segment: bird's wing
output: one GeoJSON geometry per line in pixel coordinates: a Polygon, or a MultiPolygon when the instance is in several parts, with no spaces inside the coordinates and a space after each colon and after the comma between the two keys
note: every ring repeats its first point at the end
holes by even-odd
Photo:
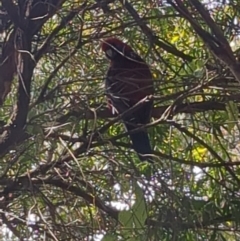
{"type": "Polygon", "coordinates": [[[110,68],[107,74],[106,80],[105,81],[105,85],[107,97],[110,105],[111,110],[114,114],[115,112],[119,113],[123,113],[131,107],[131,102],[127,94],[128,90],[128,86],[121,76],[117,76],[117,75],[116,71],[115,71],[110,68]]]}
{"type": "MultiPolygon", "coordinates": [[[[105,83],[107,97],[108,97],[109,106],[113,114],[114,113],[123,113],[148,95],[152,94],[152,80],[150,71],[148,69],[144,69],[130,68],[132,69],[114,68],[110,67],[108,71],[105,83]]],[[[144,108],[145,104],[139,109],[145,109],[145,111],[149,112],[151,108],[148,108],[152,105],[146,104],[148,107],[144,108]]],[[[145,123],[140,116],[140,123],[145,123]]],[[[138,113],[135,112],[135,117],[137,118],[138,113]]],[[[139,116],[143,114],[139,113],[139,116]]]]}

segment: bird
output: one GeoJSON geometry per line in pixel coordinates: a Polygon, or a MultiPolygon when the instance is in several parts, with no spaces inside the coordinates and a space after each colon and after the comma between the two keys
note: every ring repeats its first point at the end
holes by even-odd
{"type": "Polygon", "coordinates": [[[148,134],[145,128],[138,128],[142,125],[147,125],[150,121],[153,104],[152,98],[147,98],[153,95],[154,91],[152,74],[148,65],[130,46],[114,36],[103,40],[102,39],[101,48],[110,62],[110,65],[105,78],[105,90],[107,98],[108,106],[112,113],[117,115],[122,114],[122,121],[130,137],[132,143],[132,147],[138,154],[140,161],[146,161],[152,163],[152,150],[148,134]],[[133,111],[125,115],[123,113],[127,111],[138,103],[140,104],[139,108],[133,108],[133,111]],[[147,100],[142,102],[144,103],[138,101],[144,100],[144,98],[147,100]],[[137,131],[132,132],[135,128],[137,131]]]}

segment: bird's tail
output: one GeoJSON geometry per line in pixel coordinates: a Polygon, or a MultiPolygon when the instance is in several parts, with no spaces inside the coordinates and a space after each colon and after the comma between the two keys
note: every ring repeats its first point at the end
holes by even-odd
{"type": "MultiPolygon", "coordinates": [[[[138,154],[141,161],[145,161],[152,162],[152,157],[150,156],[152,153],[152,151],[148,134],[146,131],[142,130],[139,130],[141,131],[130,133],[129,135],[132,142],[132,146],[133,148],[138,154]]],[[[134,128],[127,128],[130,126],[126,126],[128,131],[129,131],[134,128]]]]}

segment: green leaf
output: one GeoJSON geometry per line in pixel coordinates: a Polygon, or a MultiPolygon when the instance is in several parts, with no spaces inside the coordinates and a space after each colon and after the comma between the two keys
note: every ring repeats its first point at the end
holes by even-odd
{"type": "Polygon", "coordinates": [[[133,207],[134,224],[136,228],[142,228],[144,227],[147,216],[148,211],[147,206],[145,202],[144,193],[142,189],[141,189],[137,183],[136,181],[134,187],[135,189],[136,201],[133,207]]]}
{"type": "Polygon", "coordinates": [[[231,131],[234,127],[238,120],[239,111],[238,108],[237,104],[232,101],[229,101],[226,105],[226,110],[228,114],[228,131],[231,132],[231,131]]]}
{"type": "Polygon", "coordinates": [[[133,215],[131,211],[129,211],[123,210],[125,211],[121,211],[119,214],[119,221],[122,225],[123,226],[128,228],[132,228],[133,226],[133,215]]]}
{"type": "Polygon", "coordinates": [[[117,239],[116,235],[111,234],[107,234],[103,237],[104,238],[100,240],[103,241],[113,241],[117,240],[117,239]]]}

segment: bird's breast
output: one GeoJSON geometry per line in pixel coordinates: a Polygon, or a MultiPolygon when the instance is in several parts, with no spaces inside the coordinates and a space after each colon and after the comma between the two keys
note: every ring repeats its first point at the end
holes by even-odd
{"type": "Polygon", "coordinates": [[[108,73],[106,81],[106,87],[110,94],[111,94],[118,98],[125,98],[131,100],[132,104],[136,103],[147,96],[153,94],[153,82],[151,74],[148,68],[142,69],[144,68],[134,68],[136,69],[130,68],[131,69],[125,68],[115,68],[111,70],[108,73]]]}

